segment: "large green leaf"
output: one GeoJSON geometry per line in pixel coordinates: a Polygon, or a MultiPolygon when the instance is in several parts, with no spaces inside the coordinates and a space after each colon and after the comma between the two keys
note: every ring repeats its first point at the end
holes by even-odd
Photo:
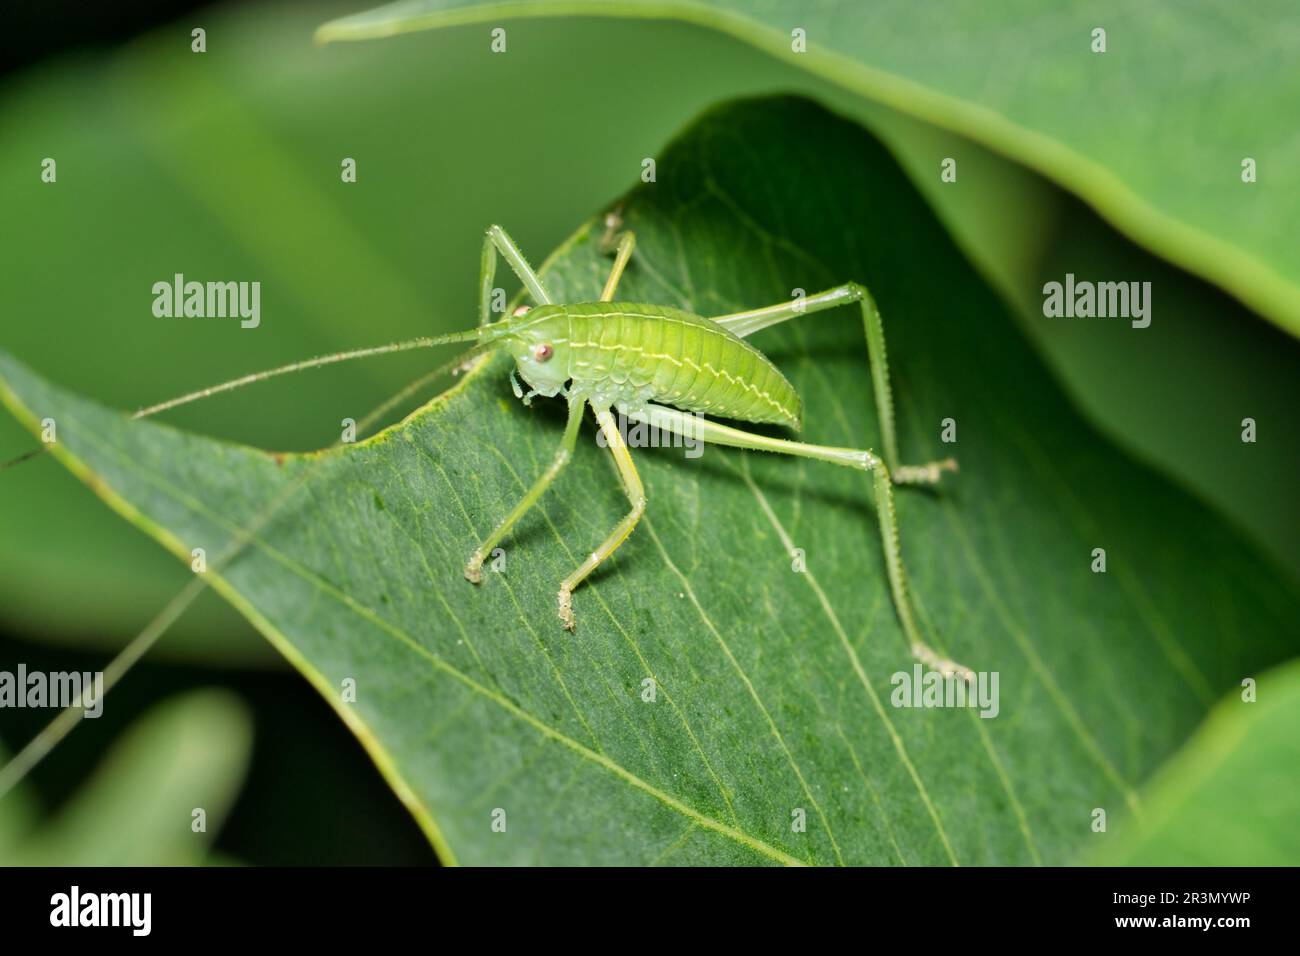
{"type": "Polygon", "coordinates": [[[727,33],[871,99],[965,135],[1054,179],[1084,198],[1131,235],[1186,267],[1207,276],[1292,333],[1300,335],[1300,251],[1290,239],[1300,205],[1294,170],[1300,163],[1300,145],[1280,117],[1300,113],[1300,85],[1289,81],[1300,47],[1300,24],[1292,5],[1279,0],[1229,12],[1213,0],[1179,3],[1069,2],[1045,6],[1038,0],[1016,0],[991,7],[967,3],[917,3],[912,0],[768,0],[404,0],[326,24],[316,34],[323,41],[375,37],[454,24],[492,22],[524,16],[674,17],[727,33]],[[1260,164],[1258,182],[1242,183],[1242,162],[1248,156],[1260,164]],[[1107,52],[1093,53],[1093,30],[1107,31],[1107,52]],[[797,51],[793,30],[803,29],[806,51],[797,51]]]}
{"type": "MultiPolygon", "coordinates": [[[[624,216],[641,241],[623,294],[714,314],[857,278],[872,286],[886,318],[905,456],[917,461],[955,450],[963,470],[941,493],[899,493],[903,542],[925,631],[957,659],[1000,676],[1000,716],[890,707],[890,674],[911,666],[886,588],[867,481],[860,474],[811,463],[710,449],[696,462],[663,448],[637,455],[649,495],[649,516],[608,568],[576,594],[577,634],[564,634],[554,616],[555,584],[626,510],[613,469],[593,441],[584,442],[564,477],[508,544],[507,569],[475,590],[459,576],[468,551],[551,457],[561,418],[547,402],[525,408],[511,398],[502,360],[480,367],[452,391],[370,442],[317,456],[273,455],[127,419],[49,384],[9,357],[0,361],[4,399],[28,425],[49,414],[60,422],[56,454],[110,502],[186,559],[194,546],[215,554],[296,481],[310,481],[235,563],[211,577],[347,718],[446,858],[469,862],[616,862],[1015,863],[1071,861],[1086,846],[1093,809],[1138,810],[1137,784],[1190,733],[1212,700],[1243,676],[1294,653],[1297,600],[1291,586],[1202,507],[1126,459],[1084,426],[892,160],[869,135],[802,100],[748,101],[710,114],[660,157],[657,180],[624,197],[624,216]],[[939,444],[941,419],[957,421],[956,448],[939,444]],[[1095,547],[1107,549],[1108,573],[1089,572],[1095,547]],[[805,551],[808,573],[792,570],[791,547],[805,551]],[[646,678],[661,688],[655,703],[641,699],[646,678]],[[795,810],[807,812],[807,833],[791,831],[795,810]],[[507,832],[491,830],[496,808],[507,811],[507,832]],[[348,677],[358,685],[355,704],[339,696],[348,677]]],[[[848,312],[822,315],[761,334],[757,341],[790,375],[806,399],[808,439],[847,446],[878,444],[859,321],[848,312]]],[[[551,260],[547,280],[561,299],[593,298],[609,265],[586,226],[551,260]]]]}

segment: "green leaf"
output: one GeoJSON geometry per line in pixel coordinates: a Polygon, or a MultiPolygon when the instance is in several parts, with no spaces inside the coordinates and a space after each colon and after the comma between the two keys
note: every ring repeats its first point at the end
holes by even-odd
{"type": "MultiPolygon", "coordinates": [[[[511,397],[503,359],[487,363],[409,419],[365,443],[314,456],[274,455],[128,419],[46,383],[12,358],[0,359],[3,399],[29,427],[48,414],[60,421],[55,454],[118,509],[187,561],[194,546],[216,555],[285,490],[309,481],[234,564],[208,575],[347,719],[448,862],[1063,863],[1086,849],[1093,807],[1139,810],[1138,785],[1191,732],[1213,700],[1242,677],[1295,653],[1296,590],[1201,505],[1126,459],[1082,423],[894,162],[868,134],[801,99],[745,101],[710,113],[659,157],[657,180],[624,197],[623,214],[640,241],[620,295],[717,314],[856,278],[870,285],[884,313],[905,457],[919,461],[955,451],[963,468],[938,494],[906,489],[898,495],[903,549],[926,633],[957,660],[1000,675],[1000,715],[891,707],[891,674],[912,669],[885,583],[868,482],[861,474],[808,462],[709,448],[698,461],[666,448],[636,454],[650,501],[646,520],[608,566],[574,596],[579,630],[566,635],[554,617],[556,584],[627,510],[611,465],[589,436],[554,489],[507,543],[506,570],[474,589],[460,577],[468,553],[551,458],[563,419],[552,402],[523,407],[511,397]],[[956,448],[938,441],[943,418],[957,421],[956,448]],[[1090,573],[1095,547],[1107,549],[1108,573],[1090,573]],[[809,573],[792,571],[790,546],[804,549],[809,573]],[[660,687],[655,703],[641,699],[645,679],[660,687]],[[491,829],[496,809],[506,811],[506,833],[491,829]],[[791,830],[796,811],[806,812],[807,832],[791,830]],[[356,702],[341,699],[346,680],[356,681],[356,702]]],[[[846,310],[763,332],[754,340],[787,372],[806,400],[806,440],[838,445],[878,446],[860,320],[846,310]]],[[[587,225],[551,259],[546,281],[562,301],[594,298],[610,263],[587,225]]],[[[1234,434],[1221,439],[1216,454],[1243,454],[1234,434]]]]}
{"type": "Polygon", "coordinates": [[[1300,86],[1288,80],[1300,47],[1300,24],[1291,5],[1278,0],[1227,14],[1219,3],[1066,3],[1044,10],[1039,0],[1016,0],[990,9],[974,4],[919,4],[911,0],[878,0],[868,8],[854,0],[755,4],[742,0],[403,0],[325,24],[317,32],[318,41],[362,39],[444,26],[543,16],[671,17],[721,31],[873,100],[963,135],[1042,173],[1084,198],[1129,235],[1194,272],[1207,276],[1294,335],[1300,334],[1300,250],[1290,238],[1300,205],[1292,171],[1300,164],[1300,146],[1288,125],[1274,118],[1300,114],[1300,86]],[[1242,163],[1246,156],[1258,161],[1259,181],[1242,183],[1242,163]],[[1093,30],[1107,30],[1107,52],[1092,53],[1093,30]],[[791,31],[805,30],[807,51],[795,52],[791,31]]]}
{"type": "Polygon", "coordinates": [[[106,753],[102,762],[88,780],[50,820],[29,832],[4,861],[10,865],[43,866],[126,866],[193,865],[206,861],[209,846],[221,827],[242,785],[252,746],[251,718],[242,702],[225,691],[200,690],[170,698],[138,718],[106,753]],[[203,810],[203,827],[196,830],[195,810],[203,810]]]}
{"type": "Polygon", "coordinates": [[[1245,700],[1240,688],[1218,705],[1192,739],[1160,770],[1147,789],[1148,813],[1142,824],[1131,823],[1106,838],[1091,861],[1111,865],[1172,865],[1295,866],[1300,859],[1300,748],[1295,728],[1300,727],[1300,662],[1293,662],[1258,677],[1253,700],[1245,700]]]}

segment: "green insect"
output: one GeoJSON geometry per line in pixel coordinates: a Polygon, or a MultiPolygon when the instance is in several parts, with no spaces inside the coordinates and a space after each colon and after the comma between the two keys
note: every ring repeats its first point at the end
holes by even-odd
{"type": "Polygon", "coordinates": [[[636,244],[633,232],[621,232],[611,270],[598,302],[556,303],[507,232],[495,225],[486,230],[481,259],[480,324],[473,330],[316,358],[224,383],[140,411],[137,418],[275,375],[354,358],[454,342],[477,342],[471,355],[502,347],[511,354],[528,393],[512,379],[516,394],[527,403],[535,396],[563,397],[569,406],[567,424],[551,464],[473,552],[463,572],[469,581],[480,584],[484,560],[562,472],[573,453],[586,406],[590,405],[621,477],[631,509],[600,544],[558,585],[557,606],[561,624],[570,631],[576,627],[572,598],[575,589],[628,538],[646,509],[646,493],[613,413],[687,439],[805,457],[865,471],[872,474],[889,584],[900,621],[918,659],[939,671],[970,679],[970,670],[940,656],[921,639],[906,590],[892,491],[892,484],[933,484],[957,464],[951,459],[919,465],[899,464],[883,331],[879,313],[866,287],[854,282],[780,304],[710,318],[655,304],[614,301],[617,289],[636,244]],[[884,452],[816,445],[751,433],[701,417],[708,413],[734,420],[802,427],[802,403],[791,383],[746,337],[772,325],[856,302],[863,317],[873,390],[881,424],[884,452]],[[506,260],[536,305],[493,322],[490,308],[498,254],[506,260]]]}

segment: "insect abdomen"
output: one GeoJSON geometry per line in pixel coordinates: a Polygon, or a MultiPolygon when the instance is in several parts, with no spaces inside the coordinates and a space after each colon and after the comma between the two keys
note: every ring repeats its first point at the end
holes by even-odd
{"type": "Polygon", "coordinates": [[[709,320],[672,308],[639,304],[602,302],[565,306],[569,322],[569,370],[575,384],[602,386],[629,396],[649,392],[653,399],[683,409],[747,421],[777,423],[799,428],[800,402],[792,386],[763,354],[738,337],[709,320]]]}

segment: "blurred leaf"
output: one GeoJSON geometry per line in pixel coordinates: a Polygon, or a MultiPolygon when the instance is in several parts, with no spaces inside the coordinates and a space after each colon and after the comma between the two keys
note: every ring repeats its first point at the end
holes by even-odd
{"type": "MultiPolygon", "coordinates": [[[[20,780],[0,801],[0,861],[4,860],[21,839],[29,832],[38,814],[38,806],[36,797],[27,783],[20,780]]],[[[0,745],[0,766],[4,766],[12,756],[4,747],[0,745]]]]}
{"type": "Polygon", "coordinates": [[[1138,277],[1151,282],[1157,317],[1148,328],[1136,331],[1123,322],[1047,319],[1041,315],[1041,294],[1034,294],[1025,325],[1061,382],[1092,421],[1102,424],[1109,435],[1213,503],[1287,565],[1293,580],[1300,578],[1300,496],[1295,493],[1297,451],[1300,447],[1300,416],[1295,415],[1300,377],[1300,343],[1274,327],[1266,325],[1221,291],[1197,281],[1121,239],[1076,201],[1065,207],[1065,227],[1043,247],[1033,290],[1070,272],[1080,277],[1138,277]],[[1240,442],[1244,418],[1257,422],[1257,442],[1240,442]]]}
{"type": "Polygon", "coordinates": [[[1293,414],[1300,371],[1300,344],[1224,293],[1126,240],[1089,208],[1029,170],[960,137],[875,104],[834,103],[868,127],[888,145],[973,264],[1017,311],[1021,325],[1082,412],[1122,447],[1205,498],[1286,564],[1293,578],[1300,578],[1300,496],[1293,494],[1295,449],[1300,448],[1300,417],[1293,414]],[[1151,282],[1158,316],[1147,329],[1135,331],[1123,323],[1045,319],[1042,286],[1062,279],[1068,272],[1082,278],[1138,278],[1151,282]],[[1262,437],[1239,454],[1206,455],[1206,438],[1239,433],[1245,416],[1255,419],[1262,437]],[[960,182],[944,184],[935,173],[938,157],[960,156],[960,182]]]}
{"type": "Polygon", "coordinates": [[[1258,677],[1255,702],[1244,702],[1241,687],[1218,705],[1188,743],[1174,755],[1145,788],[1146,816],[1140,823],[1130,820],[1103,840],[1101,849],[1089,858],[1097,864],[1145,866],[1300,866],[1300,737],[1300,662],[1294,661],[1258,677]]]}
{"type": "Polygon", "coordinates": [[[859,117],[884,139],[967,255],[1017,312],[1024,330],[1086,417],[1124,448],[1212,503],[1287,566],[1293,578],[1300,578],[1300,496],[1293,494],[1295,449],[1300,448],[1300,417],[1293,414],[1300,371],[1300,344],[1220,290],[1181,271],[1121,237],[1093,211],[1025,169],[954,137],[882,109],[859,117]],[[1148,328],[1138,331],[1121,322],[1049,319],[1042,313],[1044,283],[1062,280],[1067,273],[1088,279],[1137,278],[1151,282],[1157,316],[1148,328]],[[1239,433],[1246,416],[1257,421],[1260,439],[1227,455],[1206,454],[1206,440],[1239,433]],[[961,155],[963,186],[941,183],[932,171],[935,156],[961,155]]]}
{"type": "Polygon", "coordinates": [[[911,0],[879,0],[868,7],[855,0],[786,0],[758,5],[742,0],[404,0],[325,24],[316,33],[321,42],[386,36],[416,30],[529,16],[673,17],[725,32],[864,96],[971,138],[1052,178],[1081,196],[1127,233],[1188,269],[1208,277],[1293,334],[1300,334],[1300,249],[1290,240],[1300,204],[1294,171],[1300,164],[1300,143],[1279,117],[1300,114],[1300,85],[1286,81],[1300,50],[1300,25],[1293,4],[1275,0],[1228,12],[1214,0],[1178,3],[1070,2],[1046,8],[1037,0],[1016,0],[989,8],[970,3],[918,4],[911,0]],[[1245,156],[1258,162],[1260,181],[1247,185],[1240,180],[1245,156]],[[1092,53],[1093,30],[1106,30],[1107,52],[1092,53]],[[792,30],[804,30],[807,52],[795,51],[792,30]]]}
{"type": "Polygon", "coordinates": [[[252,727],[247,710],[239,700],[225,691],[197,691],[174,697],[144,713],[109,750],[96,772],[56,815],[28,837],[5,863],[30,866],[123,866],[191,865],[203,862],[243,782],[252,744],[252,727]],[[205,831],[195,833],[192,828],[195,808],[205,811],[205,831]]]}
{"type": "MultiPolygon", "coordinates": [[[[1226,687],[1295,651],[1297,597],[1290,585],[1201,506],[1115,452],[1079,420],[895,164],[867,134],[802,100],[746,102],[711,113],[660,156],[657,181],[625,197],[625,216],[640,242],[621,294],[716,314],[857,277],[871,285],[884,313],[907,458],[937,457],[941,419],[957,420],[962,473],[940,493],[899,495],[903,547],[926,631],[951,655],[1000,676],[1001,716],[888,708],[891,672],[912,666],[887,593],[865,476],[809,463],[712,449],[697,463],[663,450],[637,456],[651,501],[646,521],[608,568],[575,595],[580,630],[567,636],[553,619],[556,583],[626,510],[609,461],[586,440],[558,485],[510,541],[507,572],[474,590],[460,578],[467,553],[549,459],[560,430],[554,407],[513,402],[498,359],[394,429],[344,452],[281,457],[127,419],[47,384],[10,358],[0,362],[4,399],[26,424],[53,412],[62,424],[55,454],[116,507],[181,555],[200,543],[216,554],[276,496],[308,473],[312,483],[261,532],[255,545],[210,582],[255,622],[343,715],[449,862],[1061,863],[1086,846],[1092,807],[1137,805],[1136,787],[1187,735],[1226,687]],[[808,554],[809,574],[792,574],[785,536],[808,554]],[[1092,548],[1108,549],[1109,573],[1089,573],[1092,548]],[[658,703],[641,703],[642,679],[659,683],[658,703]],[[907,230],[859,230],[868,221],[908,223],[907,230]],[[808,833],[791,832],[791,812],[807,811],[808,833]],[[508,832],[492,833],[492,811],[507,810],[508,832]],[[338,688],[355,679],[357,703],[343,705],[338,688]]],[[[877,445],[860,323],[848,312],[766,331],[756,342],[786,369],[806,399],[808,440],[855,446],[877,445]]],[[[594,297],[608,265],[586,227],[552,260],[547,279],[561,301],[594,297]]]]}

